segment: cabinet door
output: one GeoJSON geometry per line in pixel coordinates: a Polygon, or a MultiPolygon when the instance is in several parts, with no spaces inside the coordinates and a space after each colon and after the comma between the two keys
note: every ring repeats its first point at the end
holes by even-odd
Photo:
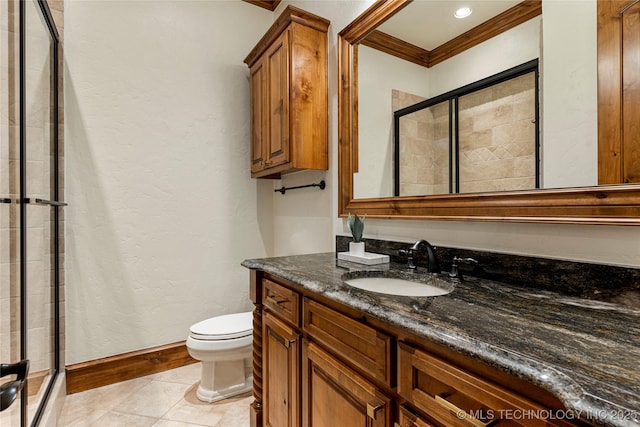
{"type": "Polygon", "coordinates": [[[392,426],[391,415],[390,399],[384,395],[372,384],[364,379],[314,343],[305,342],[303,346],[303,427],[375,427],[392,426]]]}
{"type": "Polygon", "coordinates": [[[284,31],[280,36],[265,53],[265,60],[268,66],[268,120],[269,143],[267,149],[265,163],[267,168],[286,163],[289,159],[289,74],[289,31],[284,31]]]}
{"type": "Polygon", "coordinates": [[[299,427],[300,377],[299,365],[300,347],[299,336],[294,329],[288,326],[269,313],[266,313],[263,318],[263,380],[264,400],[266,404],[264,408],[264,427],[299,427]]]}
{"type": "Polygon", "coordinates": [[[259,172],[265,168],[265,155],[267,150],[268,140],[268,109],[267,72],[264,60],[256,63],[250,70],[251,78],[250,82],[251,92],[251,172],[259,172]]]}

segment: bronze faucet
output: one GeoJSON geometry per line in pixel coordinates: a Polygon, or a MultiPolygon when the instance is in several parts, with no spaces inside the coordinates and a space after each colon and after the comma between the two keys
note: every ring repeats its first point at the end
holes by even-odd
{"type": "Polygon", "coordinates": [[[418,251],[421,246],[425,246],[427,251],[428,257],[428,266],[427,268],[428,272],[436,273],[440,273],[440,269],[439,264],[434,250],[435,248],[427,241],[422,239],[415,242],[410,249],[400,251],[401,254],[407,254],[407,268],[414,270],[418,267],[413,263],[413,254],[418,251]]]}

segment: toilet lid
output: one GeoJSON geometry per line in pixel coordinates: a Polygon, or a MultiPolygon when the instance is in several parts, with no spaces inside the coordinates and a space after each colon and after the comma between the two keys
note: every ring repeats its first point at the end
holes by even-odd
{"type": "Polygon", "coordinates": [[[245,312],[219,316],[207,319],[192,325],[190,329],[191,335],[198,339],[220,340],[244,337],[252,334],[252,322],[253,312],[245,312]]]}

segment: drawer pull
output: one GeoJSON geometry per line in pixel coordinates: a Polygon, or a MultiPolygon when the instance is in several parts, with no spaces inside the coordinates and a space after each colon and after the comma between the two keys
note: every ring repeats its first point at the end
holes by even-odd
{"type": "Polygon", "coordinates": [[[367,403],[367,416],[372,419],[376,421],[377,413],[381,408],[382,410],[383,405],[374,405],[370,403],[367,403]]]}
{"type": "Polygon", "coordinates": [[[277,305],[280,305],[284,303],[288,302],[288,299],[282,297],[280,298],[274,297],[273,295],[269,295],[268,297],[267,295],[267,300],[268,300],[272,302],[277,305]]]}
{"type": "Polygon", "coordinates": [[[435,395],[435,401],[439,404],[455,414],[457,418],[467,421],[471,424],[478,427],[485,427],[490,426],[496,423],[498,421],[495,419],[491,420],[486,423],[474,417],[470,414],[465,411],[454,404],[450,402],[440,395],[435,395]]]}

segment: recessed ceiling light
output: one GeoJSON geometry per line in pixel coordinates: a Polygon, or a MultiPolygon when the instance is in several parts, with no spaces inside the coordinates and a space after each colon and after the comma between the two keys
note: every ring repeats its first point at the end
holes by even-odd
{"type": "Polygon", "coordinates": [[[472,13],[472,9],[468,7],[462,7],[458,9],[457,9],[454,15],[456,18],[460,19],[468,17],[472,13]]]}

